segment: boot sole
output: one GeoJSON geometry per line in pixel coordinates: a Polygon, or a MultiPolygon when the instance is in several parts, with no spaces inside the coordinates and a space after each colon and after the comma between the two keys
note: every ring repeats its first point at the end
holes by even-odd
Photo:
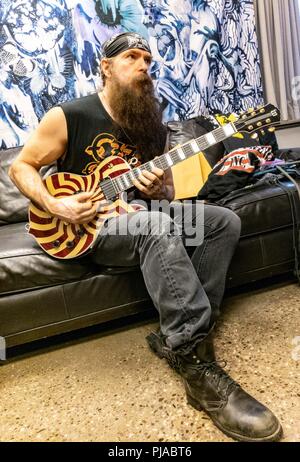
{"type": "Polygon", "coordinates": [[[278,421],[278,427],[274,433],[265,437],[259,438],[250,438],[246,436],[233,432],[232,432],[225,428],[221,426],[219,422],[215,420],[212,414],[207,411],[200,405],[198,401],[197,401],[189,395],[187,393],[187,402],[193,407],[199,411],[203,411],[210,417],[213,422],[223,433],[232,438],[238,441],[249,442],[272,442],[277,441],[283,436],[283,431],[280,423],[278,421]]]}

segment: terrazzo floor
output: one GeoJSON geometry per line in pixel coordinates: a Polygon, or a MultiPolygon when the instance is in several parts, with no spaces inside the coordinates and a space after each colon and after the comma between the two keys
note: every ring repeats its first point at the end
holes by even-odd
{"type": "MultiPolygon", "coordinates": [[[[180,377],[164,362],[151,353],[146,344],[145,336],[158,325],[154,318],[120,325],[112,323],[106,327],[71,336],[61,336],[49,345],[44,343],[30,350],[22,350],[0,367],[1,412],[0,441],[47,441],[152,442],[175,442],[232,441],[216,428],[205,414],[196,410],[187,404],[180,377]]],[[[288,282],[237,294],[231,294],[225,298],[223,314],[216,329],[215,344],[218,358],[228,362],[226,369],[245,389],[272,409],[280,420],[284,430],[283,441],[300,442],[300,288],[297,283],[288,282]]]]}

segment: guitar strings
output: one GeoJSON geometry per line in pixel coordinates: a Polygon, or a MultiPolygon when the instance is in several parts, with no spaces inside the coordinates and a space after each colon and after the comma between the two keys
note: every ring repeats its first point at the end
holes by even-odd
{"type": "MultiPolygon", "coordinates": [[[[172,161],[177,163],[178,160],[185,160],[181,159],[178,153],[178,149],[174,149],[173,151],[166,153],[155,159],[144,164],[140,167],[135,168],[115,178],[111,179],[111,183],[105,186],[106,191],[110,196],[114,196],[120,192],[127,189],[126,180],[130,184],[132,181],[132,176],[137,180],[139,176],[141,171],[146,170],[151,172],[152,170],[151,163],[165,170],[170,167],[170,165],[166,158],[167,154],[171,157],[172,161]]],[[[211,144],[206,140],[206,135],[202,135],[202,136],[194,140],[197,144],[199,151],[205,150],[212,145],[217,143],[224,139],[224,129],[220,127],[210,132],[214,136],[216,143],[211,144]]],[[[186,158],[196,153],[190,144],[192,142],[188,142],[180,147],[183,151],[186,158]]]]}

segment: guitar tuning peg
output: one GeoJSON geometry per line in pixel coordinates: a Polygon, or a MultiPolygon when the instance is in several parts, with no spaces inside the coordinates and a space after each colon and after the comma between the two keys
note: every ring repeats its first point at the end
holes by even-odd
{"type": "Polygon", "coordinates": [[[263,130],[260,130],[260,133],[263,135],[265,135],[265,130],[261,129],[263,130]]]}
{"type": "Polygon", "coordinates": [[[259,134],[255,133],[251,135],[252,140],[253,139],[257,139],[258,135],[259,134]]]}
{"type": "Polygon", "coordinates": [[[272,133],[275,132],[276,128],[275,130],[275,127],[272,127],[268,128],[268,131],[272,133]]]}
{"type": "Polygon", "coordinates": [[[248,111],[246,112],[251,113],[254,111],[254,108],[248,108],[248,111]]]}
{"type": "Polygon", "coordinates": [[[259,112],[261,113],[265,113],[265,109],[263,108],[261,108],[259,112]]]}

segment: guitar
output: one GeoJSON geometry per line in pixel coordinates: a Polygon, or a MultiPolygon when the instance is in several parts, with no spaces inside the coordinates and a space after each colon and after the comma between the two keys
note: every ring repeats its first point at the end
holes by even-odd
{"type": "MultiPolygon", "coordinates": [[[[59,198],[87,191],[94,191],[92,201],[100,201],[101,207],[92,221],[85,224],[74,224],[65,222],[43,210],[38,204],[31,202],[29,206],[29,232],[46,253],[57,259],[69,259],[82,256],[92,248],[106,219],[126,213],[131,213],[145,208],[141,205],[132,203],[128,204],[125,200],[125,191],[133,187],[133,180],[137,179],[143,170],[152,171],[154,166],[164,170],[186,159],[239,132],[253,133],[252,137],[257,137],[256,131],[280,121],[280,113],[278,109],[269,103],[268,105],[254,109],[250,109],[239,116],[237,120],[223,125],[204,135],[190,141],[138,167],[132,169],[126,161],[120,157],[111,156],[102,161],[92,174],[84,176],[65,172],[61,172],[50,175],[44,181],[45,186],[52,196],[59,198]]],[[[269,131],[275,131],[272,126],[269,131]]]]}

